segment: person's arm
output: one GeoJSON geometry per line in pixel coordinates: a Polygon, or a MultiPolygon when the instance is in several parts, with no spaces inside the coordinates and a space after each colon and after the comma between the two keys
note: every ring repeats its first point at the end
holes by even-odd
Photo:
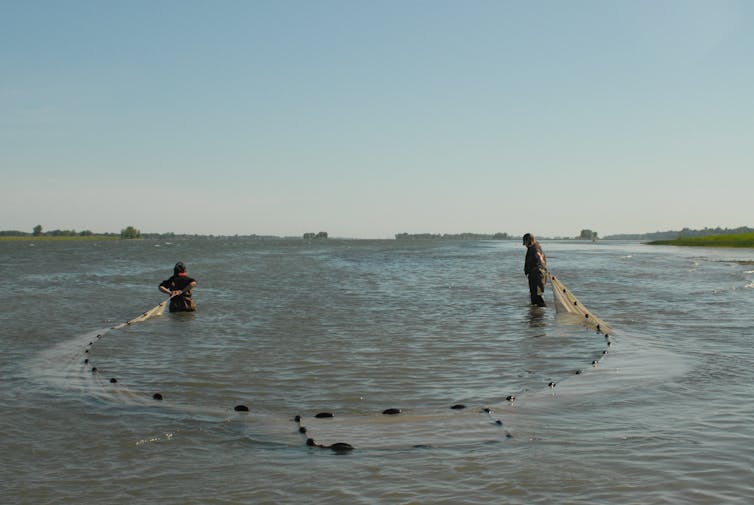
{"type": "Polygon", "coordinates": [[[182,292],[184,291],[171,289],[170,285],[169,280],[160,284],[159,289],[161,291],[166,294],[168,294],[171,298],[181,294],[184,293],[182,292]]]}
{"type": "Polygon", "coordinates": [[[191,295],[186,293],[190,293],[191,289],[192,289],[198,284],[194,279],[188,278],[189,282],[185,285],[183,289],[174,289],[171,293],[171,298],[184,295],[185,294],[190,297],[191,295]]]}

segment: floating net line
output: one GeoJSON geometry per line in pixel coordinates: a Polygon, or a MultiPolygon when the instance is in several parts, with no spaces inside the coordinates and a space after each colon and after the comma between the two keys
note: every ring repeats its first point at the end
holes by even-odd
{"type": "MultiPolygon", "coordinates": [[[[329,411],[282,416],[278,413],[261,412],[242,404],[224,407],[216,407],[178,404],[164,397],[162,392],[146,393],[133,391],[109,372],[94,366],[92,352],[96,344],[109,332],[163,315],[169,298],[140,315],[89,337],[90,341],[83,348],[83,355],[78,353],[79,372],[98,388],[91,393],[110,395],[128,404],[160,406],[166,410],[194,414],[200,417],[206,416],[232,418],[243,423],[251,438],[264,442],[289,446],[304,442],[306,446],[332,450],[337,453],[345,453],[356,449],[426,448],[497,442],[514,437],[494,411],[511,407],[516,400],[516,394],[501,395],[500,399],[489,406],[456,404],[441,408],[420,410],[389,408],[379,412],[338,416],[329,411]],[[433,422],[431,433],[427,433],[425,422],[433,422]],[[380,433],[379,444],[373,442],[375,433],[380,433]]],[[[588,310],[555,276],[550,275],[556,311],[578,316],[580,323],[604,335],[608,347],[612,345],[609,326],[588,310]]],[[[557,386],[555,381],[546,385],[552,390],[557,386]]],[[[591,362],[592,367],[599,367],[599,359],[591,362]]],[[[574,372],[580,375],[583,370],[579,369],[574,372]]],[[[609,353],[605,349],[602,358],[609,353]]]]}

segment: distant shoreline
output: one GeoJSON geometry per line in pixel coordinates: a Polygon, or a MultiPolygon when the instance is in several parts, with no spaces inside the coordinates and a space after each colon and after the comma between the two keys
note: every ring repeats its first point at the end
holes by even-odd
{"type": "MultiPolygon", "coordinates": [[[[28,233],[13,234],[9,231],[0,233],[0,242],[67,241],[159,240],[183,240],[192,239],[215,240],[235,239],[263,241],[287,240],[300,240],[310,242],[349,240],[390,240],[411,242],[412,241],[457,241],[472,240],[517,241],[518,237],[503,233],[491,234],[464,233],[458,234],[396,234],[394,238],[369,239],[369,238],[289,236],[257,235],[216,235],[161,233],[145,233],[138,237],[124,237],[117,233],[55,234],[44,233],[40,235],[28,233]]],[[[729,233],[699,236],[683,236],[670,239],[650,240],[633,237],[629,239],[618,236],[608,236],[597,239],[598,242],[608,242],[620,240],[633,240],[648,245],[659,245],[703,247],[754,248],[754,232],[747,231],[742,233],[729,233]]],[[[554,241],[593,242],[579,237],[541,237],[540,240],[554,241]]]]}

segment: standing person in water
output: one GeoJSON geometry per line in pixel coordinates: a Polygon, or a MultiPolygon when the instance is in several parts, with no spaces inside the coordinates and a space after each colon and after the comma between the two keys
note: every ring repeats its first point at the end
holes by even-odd
{"type": "Polygon", "coordinates": [[[539,243],[532,234],[526,233],[523,237],[523,245],[527,247],[524,267],[524,271],[528,278],[530,294],[531,304],[545,308],[546,304],[542,296],[544,293],[547,276],[547,270],[546,259],[539,243]]]}
{"type": "Polygon", "coordinates": [[[192,290],[197,284],[196,280],[188,276],[185,265],[180,261],[175,264],[173,276],[159,284],[159,290],[171,296],[169,307],[169,312],[196,311],[196,305],[192,298],[192,290]]]}

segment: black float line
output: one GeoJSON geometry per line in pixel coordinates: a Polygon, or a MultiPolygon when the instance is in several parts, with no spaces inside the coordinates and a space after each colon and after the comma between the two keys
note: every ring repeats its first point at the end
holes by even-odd
{"type": "MultiPolygon", "coordinates": [[[[312,437],[308,436],[308,430],[302,423],[303,418],[299,415],[297,415],[292,419],[298,424],[298,432],[304,436],[306,445],[310,447],[315,447],[323,449],[329,449],[338,454],[345,454],[349,453],[355,449],[351,444],[344,442],[338,442],[328,445],[317,443],[312,437]]],[[[314,416],[321,418],[332,418],[335,416],[331,413],[321,413],[314,416]],[[326,415],[319,416],[320,414],[328,414],[326,415]]]]}

